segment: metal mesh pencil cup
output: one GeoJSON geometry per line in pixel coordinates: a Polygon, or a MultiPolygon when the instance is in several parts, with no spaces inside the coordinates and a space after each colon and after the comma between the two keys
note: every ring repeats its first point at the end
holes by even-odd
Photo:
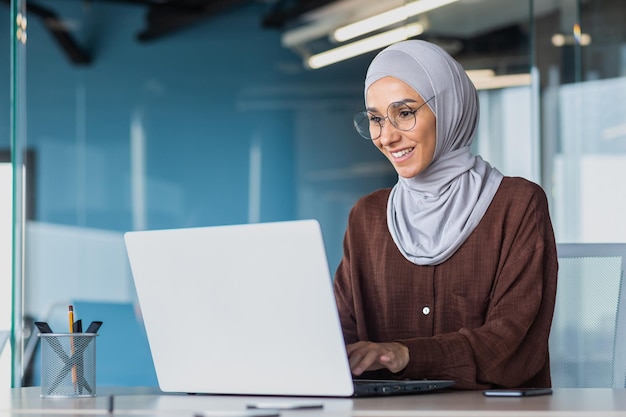
{"type": "Polygon", "coordinates": [[[48,333],[39,335],[41,344],[41,397],[60,397],[64,398],[85,397],[94,397],[96,393],[96,333],[83,333],[63,334],[48,333]]]}

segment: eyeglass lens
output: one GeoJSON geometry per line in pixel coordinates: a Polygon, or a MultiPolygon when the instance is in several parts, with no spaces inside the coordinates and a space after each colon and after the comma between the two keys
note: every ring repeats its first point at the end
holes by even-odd
{"type": "Polygon", "coordinates": [[[395,102],[390,104],[387,109],[387,116],[383,116],[367,111],[361,111],[354,116],[354,127],[361,136],[367,139],[373,140],[378,138],[382,133],[382,129],[387,118],[393,126],[402,131],[407,131],[413,129],[416,123],[416,114],[417,110],[427,103],[429,99],[416,108],[412,108],[407,104],[403,102],[395,102]]]}

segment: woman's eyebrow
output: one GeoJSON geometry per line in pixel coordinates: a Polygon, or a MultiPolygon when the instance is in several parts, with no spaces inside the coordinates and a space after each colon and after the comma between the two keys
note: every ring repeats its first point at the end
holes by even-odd
{"type": "MultiPolygon", "coordinates": [[[[403,104],[412,103],[416,103],[419,101],[418,100],[410,98],[404,98],[406,99],[402,99],[389,104],[390,105],[394,103],[399,103],[403,104]]],[[[366,111],[371,112],[376,112],[378,111],[376,107],[366,107],[366,111]]]]}

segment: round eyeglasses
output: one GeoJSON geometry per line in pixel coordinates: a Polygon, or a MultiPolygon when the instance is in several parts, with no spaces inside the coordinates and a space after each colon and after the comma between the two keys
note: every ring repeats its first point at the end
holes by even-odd
{"type": "Polygon", "coordinates": [[[408,131],[414,128],[416,124],[416,112],[435,97],[433,96],[417,107],[413,108],[406,102],[403,101],[391,103],[387,109],[387,116],[381,116],[369,111],[361,111],[354,115],[353,122],[355,130],[364,138],[369,140],[373,140],[377,139],[381,136],[385,119],[388,119],[395,128],[401,131],[408,131]]]}

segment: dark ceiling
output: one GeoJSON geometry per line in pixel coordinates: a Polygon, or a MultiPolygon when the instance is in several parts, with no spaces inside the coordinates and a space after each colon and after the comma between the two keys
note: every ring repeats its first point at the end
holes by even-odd
{"type": "Polygon", "coordinates": [[[120,3],[129,3],[145,5],[147,9],[146,18],[146,27],[138,36],[139,40],[148,41],[162,36],[189,25],[246,4],[257,3],[263,3],[267,10],[260,18],[260,26],[266,28],[284,28],[291,22],[298,19],[302,14],[336,1],[337,0],[275,0],[271,1],[247,0],[98,0],[102,1],[114,1],[120,3]]]}
{"type": "MultiPolygon", "coordinates": [[[[136,39],[141,42],[151,42],[175,32],[210,19],[222,13],[235,10],[240,7],[253,4],[260,5],[259,28],[279,30],[294,27],[306,13],[338,2],[340,0],[70,0],[78,2],[130,4],[145,8],[145,26],[137,31],[136,39]]],[[[69,23],[54,8],[55,2],[40,0],[24,0],[30,17],[40,19],[63,50],[70,61],[78,65],[86,65],[92,61],[92,55],[75,39],[69,23]]],[[[500,54],[504,51],[516,52],[522,45],[527,45],[526,32],[518,25],[505,24],[499,27],[466,36],[461,35],[453,38],[456,43],[471,45],[480,45],[482,53],[494,52],[500,54]]],[[[464,46],[459,49],[470,55],[476,52],[464,46]]],[[[9,4],[11,0],[0,0],[2,2],[9,4]]]]}
{"type": "MultiPolygon", "coordinates": [[[[286,27],[305,13],[315,9],[332,3],[337,0],[175,0],[90,0],[94,2],[123,3],[146,7],[145,27],[137,35],[137,39],[142,42],[147,42],[157,39],[184,28],[246,4],[262,3],[266,10],[259,18],[259,27],[271,29],[281,29],[286,27]]],[[[71,61],[76,64],[87,64],[91,62],[91,55],[83,49],[73,37],[72,33],[61,15],[47,4],[45,6],[36,0],[25,0],[28,15],[39,17],[71,61]]],[[[11,0],[0,0],[8,4],[11,0]]]]}

